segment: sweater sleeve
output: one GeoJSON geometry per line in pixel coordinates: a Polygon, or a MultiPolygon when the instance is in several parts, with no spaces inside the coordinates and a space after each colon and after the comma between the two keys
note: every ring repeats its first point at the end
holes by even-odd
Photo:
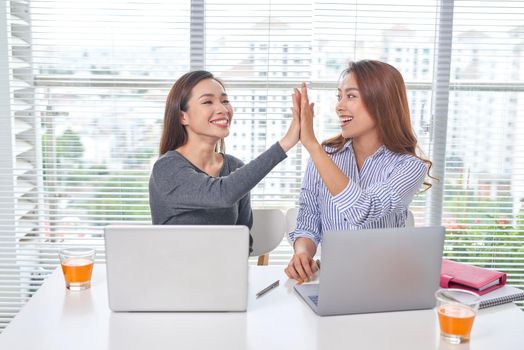
{"type": "Polygon", "coordinates": [[[159,201],[169,208],[178,209],[191,209],[224,208],[230,207],[241,199],[279,163],[287,156],[278,142],[252,161],[223,177],[213,177],[197,170],[189,162],[182,162],[174,157],[160,158],[154,165],[150,181],[150,201],[159,201]]]}

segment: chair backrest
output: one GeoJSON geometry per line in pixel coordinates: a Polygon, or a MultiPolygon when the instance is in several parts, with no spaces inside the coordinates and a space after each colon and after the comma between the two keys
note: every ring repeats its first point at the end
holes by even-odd
{"type": "Polygon", "coordinates": [[[282,241],[285,230],[285,220],[284,213],[279,209],[253,209],[253,226],[250,232],[253,238],[253,250],[250,256],[261,256],[267,254],[276,248],[282,241]]]}
{"type": "Polygon", "coordinates": [[[405,227],[413,227],[415,226],[415,222],[414,215],[412,211],[408,209],[408,214],[406,220],[405,227]]]}

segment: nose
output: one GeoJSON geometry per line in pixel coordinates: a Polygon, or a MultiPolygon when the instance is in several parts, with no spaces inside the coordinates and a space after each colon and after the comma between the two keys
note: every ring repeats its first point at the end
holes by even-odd
{"type": "Polygon", "coordinates": [[[233,114],[232,108],[230,105],[226,105],[222,103],[219,103],[220,107],[219,105],[215,112],[219,115],[224,115],[228,117],[229,118],[231,118],[233,114]]]}
{"type": "Polygon", "coordinates": [[[340,99],[337,103],[335,107],[336,111],[336,112],[340,113],[340,112],[344,111],[344,105],[342,103],[342,99],[340,99]]]}
{"type": "Polygon", "coordinates": [[[219,105],[217,109],[217,113],[220,114],[226,114],[226,116],[229,112],[227,106],[226,107],[223,103],[219,103],[219,105]]]}

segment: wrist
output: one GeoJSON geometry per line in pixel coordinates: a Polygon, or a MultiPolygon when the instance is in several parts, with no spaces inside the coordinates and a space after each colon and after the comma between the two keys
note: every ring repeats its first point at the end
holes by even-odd
{"type": "Polygon", "coordinates": [[[279,143],[284,152],[287,153],[292,147],[292,145],[285,139],[287,138],[284,138],[280,140],[279,143]]]}
{"type": "Polygon", "coordinates": [[[310,142],[306,144],[304,144],[304,146],[310,154],[312,156],[316,153],[324,151],[320,143],[315,139],[313,142],[310,142]]]}
{"type": "Polygon", "coordinates": [[[311,258],[314,256],[306,249],[296,249],[294,253],[294,255],[299,256],[305,255],[306,256],[309,258],[311,258]]]}
{"type": "Polygon", "coordinates": [[[296,255],[301,254],[305,254],[309,257],[312,258],[315,254],[316,250],[316,246],[314,242],[310,239],[305,237],[300,237],[295,240],[294,245],[294,254],[296,255]]]}

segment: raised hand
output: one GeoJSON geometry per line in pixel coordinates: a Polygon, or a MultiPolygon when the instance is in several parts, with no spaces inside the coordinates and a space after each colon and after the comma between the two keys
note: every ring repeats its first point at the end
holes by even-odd
{"type": "MultiPolygon", "coordinates": [[[[314,103],[309,103],[307,88],[305,83],[302,83],[301,89],[300,93],[296,88],[294,93],[298,93],[300,97],[300,121],[301,125],[300,140],[301,142],[308,150],[313,147],[319,145],[319,143],[315,135],[314,130],[313,124],[314,112],[314,103]]],[[[295,106],[295,99],[294,101],[293,101],[295,106]]]]}
{"type": "Polygon", "coordinates": [[[300,127],[301,129],[300,121],[300,96],[296,94],[299,91],[295,89],[294,93],[292,95],[293,106],[292,108],[292,120],[287,132],[280,142],[280,144],[284,151],[286,152],[298,143],[300,136],[300,127]]]}

